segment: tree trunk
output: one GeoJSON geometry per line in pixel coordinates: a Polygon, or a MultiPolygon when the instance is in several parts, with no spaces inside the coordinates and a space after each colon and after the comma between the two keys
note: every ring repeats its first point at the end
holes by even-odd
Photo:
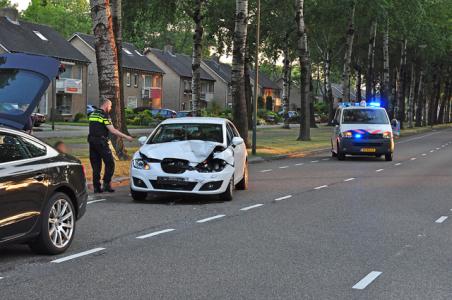
{"type": "Polygon", "coordinates": [[[289,105],[290,107],[289,98],[289,68],[290,70],[289,52],[288,35],[286,35],[286,41],[283,52],[284,56],[283,77],[283,86],[282,95],[284,118],[284,123],[283,128],[288,129],[290,129],[289,118],[289,105]]]}
{"type": "Polygon", "coordinates": [[[191,86],[193,111],[195,116],[200,116],[201,90],[201,80],[200,76],[201,72],[202,40],[203,32],[202,21],[203,17],[201,12],[203,0],[194,0],[194,9],[192,17],[195,24],[195,30],[193,36],[192,66],[192,81],[191,86]]]}
{"type": "Polygon", "coordinates": [[[251,68],[251,64],[249,52],[249,47],[246,47],[245,60],[244,74],[245,90],[245,94],[247,109],[247,114],[248,128],[252,128],[253,124],[253,118],[252,120],[253,112],[253,93],[251,83],[250,72],[251,68]]]}
{"type": "Polygon", "coordinates": [[[330,49],[327,49],[326,53],[325,66],[325,71],[324,69],[325,77],[325,92],[328,105],[328,124],[332,124],[331,123],[334,117],[335,112],[334,111],[334,100],[332,92],[331,79],[330,80],[331,66],[331,56],[330,49]]]}
{"type": "Polygon", "coordinates": [[[438,108],[440,100],[441,90],[441,67],[438,67],[438,69],[434,74],[434,89],[433,96],[431,100],[431,105],[432,103],[430,110],[431,120],[430,124],[432,125],[437,124],[438,120],[438,108]]]}
{"type": "Polygon", "coordinates": [[[423,72],[424,71],[420,70],[419,77],[417,92],[417,97],[416,95],[417,100],[416,115],[416,121],[415,126],[417,127],[421,127],[423,123],[422,124],[422,119],[424,107],[425,104],[423,100],[423,72]]]}
{"type": "Polygon", "coordinates": [[[383,107],[387,108],[390,113],[390,115],[393,110],[393,105],[391,97],[390,75],[389,52],[389,24],[387,24],[385,30],[383,38],[383,86],[382,91],[383,91],[382,95],[383,103],[382,102],[383,107]]]}
{"type": "Polygon", "coordinates": [[[300,66],[300,85],[301,105],[300,124],[300,128],[298,140],[305,141],[311,140],[310,139],[310,76],[311,78],[309,55],[308,51],[307,38],[304,17],[304,0],[296,0],[296,14],[298,47],[298,54],[300,66]]]}
{"type": "Polygon", "coordinates": [[[310,128],[318,128],[318,127],[315,121],[315,113],[314,104],[314,100],[312,96],[314,91],[313,81],[311,75],[310,82],[310,94],[309,92],[310,100],[309,108],[310,114],[310,128]]]}
{"type": "MultiPolygon", "coordinates": [[[[122,129],[126,126],[121,121],[121,115],[123,112],[120,93],[119,64],[119,60],[113,25],[112,11],[109,0],[90,0],[91,14],[93,22],[93,31],[95,38],[95,47],[99,86],[99,94],[101,99],[105,98],[112,101],[112,109],[111,116],[113,124],[116,128],[122,129]]],[[[113,140],[115,149],[119,157],[125,158],[126,154],[125,148],[121,138],[113,140]]]]}
{"type": "Polygon", "coordinates": [[[371,25],[369,41],[368,50],[368,56],[366,82],[366,101],[368,101],[373,98],[374,78],[374,64],[375,48],[376,38],[377,28],[377,24],[376,20],[373,20],[371,25]]]}
{"type": "Polygon", "coordinates": [[[406,53],[407,41],[406,39],[402,42],[401,53],[400,68],[397,91],[398,89],[397,117],[400,123],[400,126],[402,130],[404,128],[405,114],[405,101],[406,79],[406,53]]]}
{"type": "Polygon", "coordinates": [[[442,97],[440,95],[440,99],[442,98],[441,102],[440,107],[438,119],[438,123],[442,124],[445,123],[445,116],[447,103],[448,83],[447,78],[446,81],[443,94],[442,93],[442,97]]]}
{"type": "Polygon", "coordinates": [[[247,106],[245,96],[244,67],[244,56],[246,44],[248,15],[248,0],[236,0],[235,25],[233,40],[233,56],[231,81],[232,87],[233,109],[233,116],[235,124],[240,134],[245,141],[248,146],[248,133],[247,110],[247,106]]]}
{"type": "Polygon", "coordinates": [[[415,84],[416,80],[415,73],[415,67],[413,63],[411,66],[411,74],[409,91],[408,104],[408,116],[409,128],[413,128],[413,122],[414,104],[415,84]]]}
{"type": "Polygon", "coordinates": [[[358,65],[357,64],[356,71],[356,100],[357,102],[361,102],[362,98],[361,88],[362,84],[362,80],[361,67],[358,65]]]}
{"type": "Polygon", "coordinates": [[[342,77],[342,82],[343,102],[350,102],[350,83],[351,63],[351,59],[353,46],[353,42],[355,30],[354,28],[355,8],[356,4],[355,0],[352,0],[351,13],[350,11],[349,21],[346,39],[345,55],[344,60],[344,65],[342,77]]]}

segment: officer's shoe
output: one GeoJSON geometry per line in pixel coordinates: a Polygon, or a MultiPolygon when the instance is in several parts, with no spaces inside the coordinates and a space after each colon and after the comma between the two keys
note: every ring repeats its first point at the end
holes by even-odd
{"type": "Polygon", "coordinates": [[[114,188],[113,190],[110,184],[106,184],[103,186],[103,190],[104,192],[113,193],[115,192],[114,188]]]}
{"type": "Polygon", "coordinates": [[[94,192],[95,194],[99,194],[104,192],[102,188],[98,187],[94,187],[94,192]]]}

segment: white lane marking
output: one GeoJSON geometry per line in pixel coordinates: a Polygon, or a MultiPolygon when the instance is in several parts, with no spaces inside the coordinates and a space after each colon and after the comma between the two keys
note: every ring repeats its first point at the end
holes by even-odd
{"type": "Polygon", "coordinates": [[[326,188],[329,186],[327,185],[324,185],[316,187],[315,186],[314,190],[318,190],[321,189],[326,188]]]}
{"type": "Polygon", "coordinates": [[[380,172],[384,170],[385,169],[377,169],[376,172],[380,172]]]}
{"type": "Polygon", "coordinates": [[[4,279],[4,277],[0,277],[0,280],[4,279]]]}
{"type": "Polygon", "coordinates": [[[352,287],[354,289],[362,290],[364,289],[378,277],[382,274],[382,272],[376,271],[372,271],[352,287]]]}
{"type": "Polygon", "coordinates": [[[442,223],[449,217],[447,216],[442,216],[436,220],[435,223],[442,223]]]}
{"type": "Polygon", "coordinates": [[[401,163],[396,163],[395,166],[399,166],[403,164],[401,163]]]}
{"type": "Polygon", "coordinates": [[[295,166],[301,166],[305,164],[303,163],[299,163],[295,164],[295,166]]]}
{"type": "Polygon", "coordinates": [[[431,153],[435,152],[435,150],[430,150],[430,154],[431,153]]]}
{"type": "Polygon", "coordinates": [[[423,152],[422,156],[426,156],[428,154],[424,153],[423,152]]]}
{"type": "Polygon", "coordinates": [[[291,198],[292,196],[293,195],[289,195],[285,196],[274,199],[275,201],[279,201],[291,198]]]}
{"type": "Polygon", "coordinates": [[[440,148],[436,148],[436,150],[440,150],[440,148]]]}
{"type": "Polygon", "coordinates": [[[94,203],[106,201],[108,199],[98,199],[96,200],[88,201],[87,204],[93,204],[94,203]]]}
{"type": "Polygon", "coordinates": [[[140,236],[136,237],[136,239],[145,239],[147,238],[156,236],[162,234],[170,232],[175,231],[175,229],[166,229],[164,230],[159,231],[155,232],[154,232],[140,236]]]}
{"type": "Polygon", "coordinates": [[[59,263],[67,261],[74,259],[91,254],[104,250],[106,249],[104,248],[95,248],[93,249],[75,254],[61,258],[51,261],[53,263],[59,263]]]}
{"type": "Polygon", "coordinates": [[[263,173],[270,172],[272,171],[272,169],[268,169],[266,170],[262,170],[259,172],[263,173]]]}
{"type": "Polygon", "coordinates": [[[311,161],[311,163],[315,163],[320,162],[318,160],[315,160],[311,161]]]}
{"type": "Polygon", "coordinates": [[[344,182],[347,182],[355,180],[355,178],[347,178],[349,179],[345,179],[344,182]]]}
{"type": "Polygon", "coordinates": [[[239,210],[244,211],[251,210],[251,209],[263,206],[265,204],[257,204],[255,205],[254,205],[242,208],[239,210]]]}
{"type": "Polygon", "coordinates": [[[322,161],[327,161],[331,159],[329,158],[326,158],[322,159],[322,161]]]}
{"type": "Polygon", "coordinates": [[[226,216],[222,214],[221,214],[219,215],[218,215],[211,217],[203,219],[196,221],[198,223],[203,223],[213,220],[218,219],[226,216]]]}
{"type": "Polygon", "coordinates": [[[281,169],[285,169],[290,167],[288,166],[283,166],[279,167],[281,169]]]}
{"type": "Polygon", "coordinates": [[[409,160],[413,161],[416,160],[416,157],[414,157],[409,160]]]}

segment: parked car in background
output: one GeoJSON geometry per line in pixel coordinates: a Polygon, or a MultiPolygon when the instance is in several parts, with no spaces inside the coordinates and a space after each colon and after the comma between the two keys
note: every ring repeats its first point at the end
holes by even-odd
{"type": "Polygon", "coordinates": [[[86,110],[87,115],[89,115],[97,109],[98,109],[97,106],[96,106],[89,104],[88,103],[86,110]]]}
{"type": "Polygon", "coordinates": [[[153,117],[158,117],[158,116],[166,119],[169,118],[175,118],[177,114],[177,112],[173,110],[167,109],[154,109],[150,107],[138,107],[133,110],[135,114],[143,111],[149,111],[153,117]]]}
{"type": "Polygon", "coordinates": [[[133,156],[130,173],[131,178],[130,182],[131,194],[134,200],[144,200],[149,193],[174,193],[212,195],[219,195],[222,200],[229,201],[233,199],[233,192],[234,188],[246,190],[248,186],[248,164],[246,147],[235,126],[228,119],[191,117],[193,118],[184,118],[168,119],[164,121],[153,131],[149,137],[141,137],[139,140],[142,146],[133,156]]]}
{"type": "Polygon", "coordinates": [[[26,243],[36,252],[46,254],[58,254],[64,252],[72,243],[76,228],[76,221],[85,213],[88,195],[83,166],[77,158],[61,153],[36,138],[21,131],[29,121],[41,98],[52,80],[57,76],[60,64],[58,60],[48,57],[23,54],[0,54],[0,82],[7,83],[0,86],[0,146],[0,245],[12,243],[26,243]]]}
{"type": "Polygon", "coordinates": [[[32,119],[33,125],[34,127],[38,127],[42,125],[42,124],[46,122],[46,116],[42,114],[38,113],[33,113],[31,117],[32,119]]]}
{"type": "Polygon", "coordinates": [[[194,113],[193,115],[193,111],[179,111],[178,113],[177,111],[176,118],[189,117],[193,117],[194,113]]]}

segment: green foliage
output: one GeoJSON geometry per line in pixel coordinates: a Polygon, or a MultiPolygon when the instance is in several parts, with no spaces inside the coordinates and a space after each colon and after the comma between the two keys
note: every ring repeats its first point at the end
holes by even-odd
{"type": "Polygon", "coordinates": [[[74,120],[72,121],[77,122],[78,122],[82,119],[86,119],[86,116],[82,113],[78,113],[74,116],[74,120]]]}
{"type": "Polygon", "coordinates": [[[324,102],[318,102],[314,103],[314,112],[320,115],[323,115],[328,114],[328,105],[324,102]]]}
{"type": "Polygon", "coordinates": [[[12,4],[10,0],[0,0],[0,8],[11,7],[17,7],[17,5],[16,4],[12,4]]]}
{"type": "Polygon", "coordinates": [[[88,1],[84,0],[32,0],[29,6],[22,14],[22,18],[31,22],[49,25],[62,34],[64,37],[69,38],[75,32],[91,33],[92,29],[92,24],[90,16],[90,9],[88,1]]]}

